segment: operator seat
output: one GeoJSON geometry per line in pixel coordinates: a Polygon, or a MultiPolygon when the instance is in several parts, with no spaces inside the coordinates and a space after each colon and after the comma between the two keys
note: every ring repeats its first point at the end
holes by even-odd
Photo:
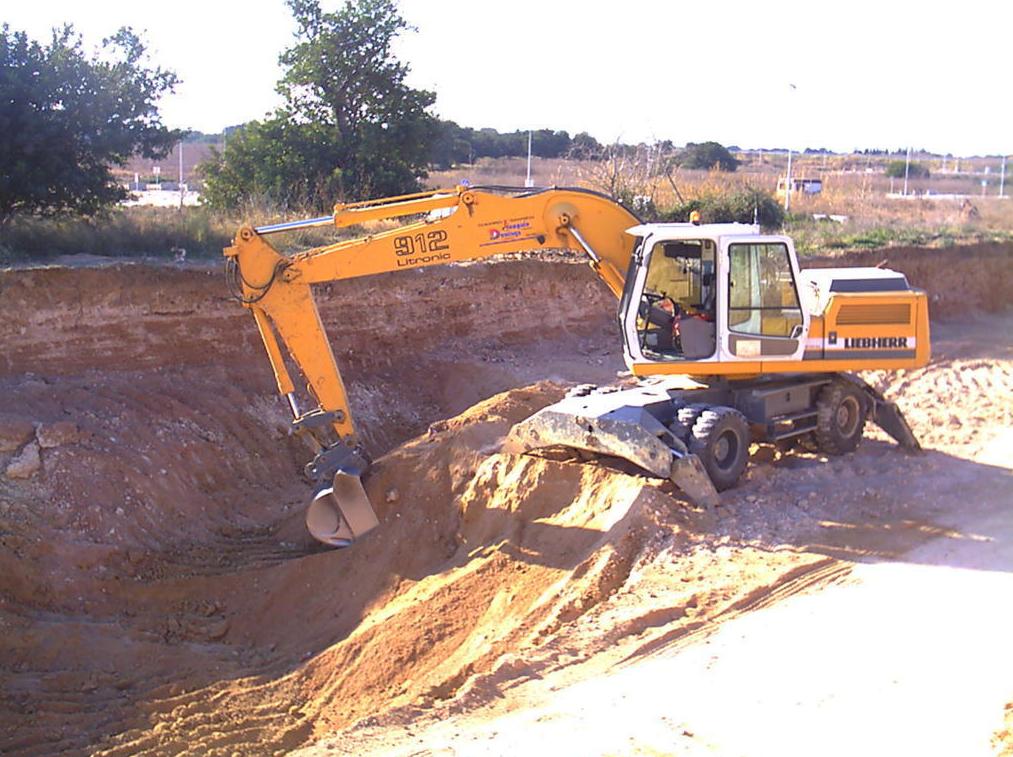
{"type": "Polygon", "coordinates": [[[683,356],[688,359],[700,359],[709,357],[714,353],[716,344],[715,333],[715,325],[713,321],[707,321],[700,317],[690,316],[684,316],[679,322],[680,336],[683,356]]]}

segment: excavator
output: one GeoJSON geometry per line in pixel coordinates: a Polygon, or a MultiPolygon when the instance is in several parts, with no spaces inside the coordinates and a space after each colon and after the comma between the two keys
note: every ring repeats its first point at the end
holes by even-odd
{"type": "Polygon", "coordinates": [[[630,461],[647,476],[671,480],[696,505],[711,509],[719,503],[719,491],[733,487],[747,465],[750,443],[799,444],[832,456],[854,451],[870,419],[907,450],[920,449],[899,408],[857,375],[857,371],[910,369],[927,365],[930,355],[928,306],[925,292],[911,287],[903,274],[884,268],[801,269],[790,237],[765,234],[756,225],[701,223],[698,216],[685,223],[645,223],[626,207],[599,193],[580,188],[459,187],[334,206],[333,215],[265,226],[244,226],[224,251],[229,292],[253,314],[281,395],[288,401],[294,432],[304,435],[317,452],[305,472],[315,485],[305,519],[311,536],[331,547],[348,547],[379,525],[362,482],[371,461],[356,432],[347,394],[314,299],[313,284],[520,252],[577,252],[618,299],[617,317],[626,365],[638,382],[628,388],[580,386],[512,428],[503,448],[520,454],[560,446],[630,461]],[[315,227],[343,228],[402,218],[408,223],[289,255],[281,254],[268,240],[274,235],[315,227]],[[281,344],[306,382],[311,407],[301,408],[281,344]]]}

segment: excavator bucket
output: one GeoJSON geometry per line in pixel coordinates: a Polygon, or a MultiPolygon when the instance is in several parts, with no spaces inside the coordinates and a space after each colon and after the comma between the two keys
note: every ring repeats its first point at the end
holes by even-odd
{"type": "Polygon", "coordinates": [[[337,470],[330,485],[317,491],[306,513],[306,525],[312,536],[322,543],[335,547],[347,547],[377,526],[379,522],[363,486],[359,473],[337,470]]]}
{"type": "Polygon", "coordinates": [[[649,390],[638,390],[612,393],[571,396],[543,409],[513,427],[504,444],[504,452],[523,453],[538,449],[563,446],[625,459],[653,476],[671,480],[695,503],[709,509],[719,504],[719,496],[701,461],[650,412],[652,406],[671,406],[667,395],[649,390]]]}

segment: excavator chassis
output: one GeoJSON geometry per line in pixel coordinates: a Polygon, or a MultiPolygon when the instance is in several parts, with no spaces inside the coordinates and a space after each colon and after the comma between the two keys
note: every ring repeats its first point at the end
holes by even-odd
{"type": "Polygon", "coordinates": [[[708,508],[718,504],[718,494],[703,462],[690,449],[692,432],[680,410],[688,409],[691,420],[707,409],[733,410],[748,422],[748,441],[779,442],[814,435],[820,423],[822,389],[836,381],[852,387],[862,416],[854,420],[859,437],[866,418],[874,421],[906,450],[917,451],[921,449],[899,408],[855,375],[830,373],[771,376],[747,381],[722,380],[687,388],[684,381],[655,380],[630,389],[580,387],[564,399],[545,408],[514,427],[507,438],[506,450],[520,452],[563,446],[626,459],[652,476],[670,479],[694,502],[708,508]]]}

